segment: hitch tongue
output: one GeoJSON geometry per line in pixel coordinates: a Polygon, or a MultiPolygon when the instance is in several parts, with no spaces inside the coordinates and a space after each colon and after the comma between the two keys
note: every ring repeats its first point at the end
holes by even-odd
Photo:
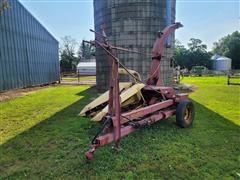
{"type": "Polygon", "coordinates": [[[88,160],[92,160],[93,158],[94,153],[98,146],[97,144],[92,144],[90,149],[85,153],[85,155],[88,160]]]}

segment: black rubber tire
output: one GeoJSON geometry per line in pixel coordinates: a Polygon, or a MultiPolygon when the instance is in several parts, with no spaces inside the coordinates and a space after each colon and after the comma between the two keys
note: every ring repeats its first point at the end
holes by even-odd
{"type": "Polygon", "coordinates": [[[181,127],[182,128],[186,128],[191,126],[193,122],[195,116],[195,112],[194,105],[191,101],[187,100],[183,100],[185,101],[182,101],[178,104],[176,112],[176,121],[177,125],[181,127]]]}

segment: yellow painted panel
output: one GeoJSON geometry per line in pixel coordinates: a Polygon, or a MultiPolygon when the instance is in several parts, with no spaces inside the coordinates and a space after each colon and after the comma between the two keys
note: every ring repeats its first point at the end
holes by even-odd
{"type": "MultiPolygon", "coordinates": [[[[87,105],[82,109],[79,115],[82,116],[86,116],[86,112],[102,104],[107,102],[109,97],[109,91],[106,91],[106,92],[87,105]]],[[[119,87],[120,91],[125,90],[123,89],[127,89],[133,84],[130,82],[121,82],[120,84],[119,82],[119,87]]]]}
{"type": "MultiPolygon", "coordinates": [[[[141,90],[145,85],[141,83],[136,84],[122,92],[120,96],[121,97],[121,104],[123,104],[124,103],[125,106],[129,105],[129,104],[133,104],[138,102],[133,102],[132,100],[139,101],[139,99],[138,98],[132,98],[134,96],[142,97],[140,96],[141,90]],[[129,100],[128,103],[124,103],[124,102],[126,102],[127,100],[129,100]],[[128,99],[132,98],[131,100],[128,99]]],[[[103,110],[98,113],[96,116],[93,117],[92,119],[92,121],[101,121],[104,116],[107,114],[108,111],[108,105],[104,109],[102,109],[103,110]]]]}

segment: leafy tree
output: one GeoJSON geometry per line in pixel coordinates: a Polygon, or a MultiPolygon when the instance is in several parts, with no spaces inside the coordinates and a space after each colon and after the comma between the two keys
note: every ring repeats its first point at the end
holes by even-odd
{"type": "Polygon", "coordinates": [[[94,46],[89,45],[91,44],[86,43],[85,44],[83,40],[78,51],[78,57],[80,60],[83,59],[87,60],[92,58],[92,56],[95,56],[95,51],[96,51],[94,46]]]}
{"type": "Polygon", "coordinates": [[[176,40],[175,43],[175,52],[174,56],[176,61],[178,65],[180,65],[181,68],[189,68],[189,51],[182,45],[180,41],[176,40]]]}
{"type": "Polygon", "coordinates": [[[79,63],[79,59],[75,56],[75,50],[77,45],[77,41],[70,36],[66,36],[61,39],[60,50],[60,63],[61,71],[75,71],[76,69],[77,64],[79,63]]]}
{"type": "Polygon", "coordinates": [[[204,44],[201,43],[203,42],[199,39],[191,38],[189,43],[188,44],[189,49],[191,52],[198,51],[206,52],[207,48],[208,47],[204,44]]]}
{"type": "Polygon", "coordinates": [[[10,6],[8,0],[0,0],[0,16],[4,13],[2,12],[10,8],[10,6]]]}
{"type": "Polygon", "coordinates": [[[77,46],[77,41],[70,36],[66,36],[62,38],[61,37],[60,49],[60,53],[64,51],[66,51],[67,54],[71,55],[75,54],[76,44],[77,46]]]}
{"type": "Polygon", "coordinates": [[[199,39],[191,38],[189,43],[188,44],[190,56],[189,55],[191,68],[193,66],[204,66],[208,68],[210,68],[211,63],[209,54],[207,52],[207,45],[201,43],[203,42],[199,39]]]}
{"type": "Polygon", "coordinates": [[[207,51],[207,46],[204,44],[201,43],[203,42],[199,39],[191,38],[188,44],[188,49],[183,46],[178,40],[175,43],[175,56],[174,54],[175,60],[178,62],[176,63],[182,67],[180,68],[186,68],[190,70],[193,66],[205,66],[209,68],[210,68],[210,55],[207,51]]]}
{"type": "Polygon", "coordinates": [[[61,59],[60,62],[61,71],[64,72],[64,71],[66,72],[71,71],[75,71],[76,69],[78,58],[74,56],[68,54],[67,51],[63,51],[60,56],[61,59]]]}
{"type": "Polygon", "coordinates": [[[217,42],[214,43],[213,52],[221,55],[226,56],[232,59],[232,68],[235,69],[240,69],[240,32],[238,31],[233,32],[233,33],[226,36],[222,38],[217,42]]]}

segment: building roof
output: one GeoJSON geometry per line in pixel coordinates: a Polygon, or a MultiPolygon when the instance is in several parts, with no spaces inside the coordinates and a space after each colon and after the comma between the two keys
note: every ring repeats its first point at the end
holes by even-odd
{"type": "Polygon", "coordinates": [[[215,60],[219,58],[220,57],[222,57],[218,54],[214,54],[211,58],[211,60],[215,60]]]}
{"type": "Polygon", "coordinates": [[[96,67],[96,62],[80,62],[77,66],[77,68],[84,67],[96,67]]]}
{"type": "Polygon", "coordinates": [[[220,54],[214,54],[211,58],[211,60],[232,60],[230,58],[223,56],[218,55],[220,54]]]}
{"type": "Polygon", "coordinates": [[[229,60],[227,61],[232,60],[230,58],[222,56],[222,57],[217,58],[216,60],[220,61],[221,60],[229,60]]]}

